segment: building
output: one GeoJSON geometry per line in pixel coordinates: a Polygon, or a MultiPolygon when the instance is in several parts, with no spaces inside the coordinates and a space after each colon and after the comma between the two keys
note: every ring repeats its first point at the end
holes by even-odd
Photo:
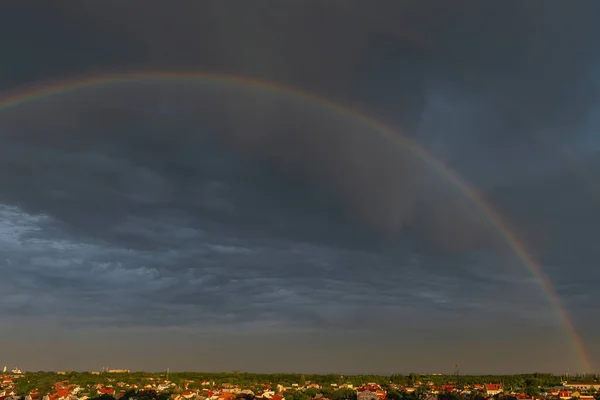
{"type": "Polygon", "coordinates": [[[488,396],[493,396],[498,394],[502,392],[503,390],[503,388],[501,384],[485,384],[485,391],[488,396]]]}
{"type": "Polygon", "coordinates": [[[369,385],[357,388],[356,393],[357,391],[357,400],[381,400],[385,399],[387,393],[381,389],[378,385],[374,384],[369,384],[369,385]]]}
{"type": "Polygon", "coordinates": [[[357,391],[357,400],[377,400],[377,397],[376,392],[372,392],[368,390],[357,391]]]}
{"type": "Polygon", "coordinates": [[[577,390],[582,391],[588,391],[591,389],[596,389],[596,390],[600,389],[600,383],[591,383],[593,382],[585,383],[578,383],[575,382],[571,383],[564,383],[564,386],[568,388],[577,390]]]}
{"type": "Polygon", "coordinates": [[[558,394],[559,399],[564,400],[568,400],[572,398],[573,397],[570,391],[566,390],[560,390],[558,394]]]}

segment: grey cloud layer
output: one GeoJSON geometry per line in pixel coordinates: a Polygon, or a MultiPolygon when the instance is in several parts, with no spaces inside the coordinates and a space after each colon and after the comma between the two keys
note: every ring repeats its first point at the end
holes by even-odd
{"type": "MultiPolygon", "coordinates": [[[[339,211],[342,200],[307,181],[289,179],[253,158],[237,157],[210,134],[163,131],[165,136],[159,137],[160,121],[143,128],[136,117],[111,133],[87,133],[79,127],[69,134],[63,130],[50,144],[48,136],[7,135],[2,152],[3,163],[11,173],[3,176],[3,240],[7,245],[4,262],[6,293],[10,293],[4,311],[13,316],[52,312],[68,324],[169,325],[202,324],[206,325],[239,324],[279,327],[351,327],[359,314],[384,315],[389,312],[420,319],[424,306],[429,314],[461,312],[479,314],[485,309],[486,293],[500,281],[480,274],[475,288],[462,279],[475,276],[469,270],[486,259],[441,259],[403,240],[382,243],[347,214],[339,211]],[[145,148],[152,141],[166,151],[148,152],[145,148]],[[34,293],[42,293],[48,299],[37,303],[34,293]],[[169,143],[182,143],[182,147],[168,151],[169,143]],[[183,150],[194,148],[188,159],[183,150]],[[149,136],[139,136],[145,128],[149,136]]],[[[511,312],[513,301],[493,305],[498,313],[511,312]]]]}
{"type": "MultiPolygon", "coordinates": [[[[487,143],[494,143],[494,152],[502,163],[515,158],[515,148],[540,149],[540,142],[567,141],[597,102],[598,86],[594,77],[598,62],[597,27],[593,20],[600,10],[597,2],[585,0],[567,8],[561,1],[504,2],[500,5],[491,5],[469,0],[450,6],[435,1],[409,2],[382,1],[375,7],[344,1],[293,1],[284,3],[263,0],[257,4],[235,1],[219,4],[199,2],[182,2],[166,10],[157,2],[130,3],[126,8],[114,0],[85,6],[75,1],[62,3],[47,11],[62,27],[49,34],[42,23],[32,30],[25,30],[16,18],[6,18],[7,33],[22,30],[22,43],[51,43],[55,40],[68,44],[54,49],[59,55],[44,60],[47,72],[110,69],[122,67],[189,67],[256,76],[289,83],[363,106],[382,118],[406,125],[412,133],[420,121],[420,114],[428,100],[427,83],[455,82],[452,91],[475,95],[477,103],[490,103],[487,121],[480,121],[479,129],[453,133],[452,138],[444,140],[446,146],[463,149],[454,162],[473,150],[469,147],[452,145],[458,137],[476,141],[483,129],[487,143]],[[75,49],[78,55],[76,62],[67,54],[75,49]]],[[[9,65],[7,75],[25,76],[46,53],[22,49],[13,51],[21,63],[30,67],[13,71],[9,65]]],[[[26,7],[12,6],[12,15],[27,18],[26,7]]]]}
{"type": "MultiPolygon", "coordinates": [[[[167,189],[178,205],[191,206],[210,191],[222,191],[235,198],[236,191],[243,191],[244,216],[236,215],[238,225],[253,224],[249,207],[256,208],[258,214],[267,208],[273,215],[261,224],[278,224],[270,221],[279,218],[274,202],[294,202],[294,207],[310,207],[313,216],[302,224],[323,218],[341,220],[351,214],[357,223],[383,235],[393,235],[408,228],[428,235],[442,245],[456,248],[505,247],[482,216],[460,190],[448,183],[443,171],[435,171],[425,162],[391,139],[356,120],[281,93],[262,92],[243,87],[213,84],[196,85],[190,82],[186,84],[117,85],[58,97],[54,102],[47,100],[5,113],[6,129],[21,140],[76,149],[105,148],[117,157],[132,157],[136,162],[167,175],[175,186],[167,189]],[[172,103],[172,115],[162,116],[161,121],[182,119],[186,123],[156,125],[123,133],[123,124],[139,124],[140,120],[155,121],[153,114],[162,103],[172,103]],[[217,139],[236,149],[233,154],[214,156],[204,148],[217,139]],[[205,184],[206,174],[224,174],[229,181],[226,185],[205,184]],[[253,159],[256,166],[241,171],[236,157],[253,159]],[[207,135],[188,133],[191,127],[212,132],[207,135]],[[271,169],[278,171],[265,180],[264,171],[271,169]],[[249,186],[258,186],[264,194],[247,190],[249,186]],[[307,182],[316,190],[302,188],[307,182]],[[285,186],[285,190],[273,189],[274,185],[285,186]],[[37,119],[28,118],[31,113],[36,113],[37,119]],[[202,182],[202,188],[194,182],[202,182]]],[[[122,179],[144,180],[151,177],[134,176],[136,170],[127,171],[129,178],[115,178],[117,161],[101,179],[115,190],[114,185],[132,185],[122,179]]],[[[327,235],[318,229],[312,231],[325,241],[327,235]]],[[[234,207],[229,200],[219,202],[222,207],[234,207]]],[[[125,206],[110,203],[110,207],[117,208],[125,206]]],[[[95,157],[85,163],[99,162],[95,157]]]]}

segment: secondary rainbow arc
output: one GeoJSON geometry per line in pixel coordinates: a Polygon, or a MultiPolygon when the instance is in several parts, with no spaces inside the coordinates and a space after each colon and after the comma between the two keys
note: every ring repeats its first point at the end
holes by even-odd
{"type": "Polygon", "coordinates": [[[498,213],[481,198],[470,184],[414,141],[386,125],[352,108],[339,104],[310,92],[282,84],[241,76],[191,71],[145,71],[94,75],[35,85],[20,91],[14,92],[0,98],[0,110],[4,110],[48,97],[83,89],[106,85],[149,81],[206,82],[234,85],[285,94],[317,105],[351,119],[378,132],[389,140],[414,154],[447,179],[475,204],[490,223],[502,236],[506,243],[518,257],[526,269],[533,275],[556,312],[568,336],[583,373],[589,371],[591,366],[583,343],[552,284],[539,265],[510,230],[498,213]]]}

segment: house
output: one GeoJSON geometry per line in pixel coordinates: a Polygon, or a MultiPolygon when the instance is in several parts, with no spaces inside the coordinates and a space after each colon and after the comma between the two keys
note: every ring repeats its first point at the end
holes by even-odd
{"type": "Polygon", "coordinates": [[[99,394],[115,395],[115,390],[112,388],[108,387],[104,387],[98,390],[99,394]]]}
{"type": "Polygon", "coordinates": [[[381,389],[378,385],[372,385],[364,386],[357,389],[357,400],[382,400],[386,398],[387,393],[381,389]]]}
{"type": "Polygon", "coordinates": [[[498,394],[502,392],[503,390],[503,388],[501,384],[485,384],[484,387],[485,387],[485,391],[488,396],[493,396],[498,394]]]}
{"type": "Polygon", "coordinates": [[[564,386],[571,389],[574,389],[582,391],[588,391],[591,389],[596,389],[596,390],[600,389],[600,383],[595,383],[591,382],[583,383],[571,382],[573,383],[564,383],[564,386]]]}
{"type": "Polygon", "coordinates": [[[236,396],[233,393],[229,392],[221,392],[217,398],[217,400],[231,400],[235,399],[236,396]]]}
{"type": "Polygon", "coordinates": [[[560,390],[558,393],[558,397],[562,400],[566,400],[571,399],[572,395],[571,394],[568,390],[560,390]]]}
{"type": "Polygon", "coordinates": [[[372,392],[368,390],[361,390],[357,391],[357,400],[377,400],[377,397],[376,392],[372,392]]]}
{"type": "Polygon", "coordinates": [[[264,390],[261,394],[259,391],[259,394],[255,397],[261,397],[267,399],[271,399],[275,394],[275,392],[271,390],[264,390]]]}

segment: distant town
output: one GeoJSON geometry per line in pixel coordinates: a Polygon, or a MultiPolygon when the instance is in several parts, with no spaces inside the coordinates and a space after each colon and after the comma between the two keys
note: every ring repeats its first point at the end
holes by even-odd
{"type": "Polygon", "coordinates": [[[0,400],[263,400],[474,400],[600,400],[600,380],[598,375],[562,376],[542,373],[498,376],[486,375],[461,375],[458,370],[454,375],[430,374],[415,374],[383,376],[375,375],[364,375],[260,374],[238,372],[224,373],[165,372],[159,373],[132,372],[127,369],[102,368],[99,372],[23,372],[17,367],[8,371],[6,367],[0,377],[0,400]]]}

